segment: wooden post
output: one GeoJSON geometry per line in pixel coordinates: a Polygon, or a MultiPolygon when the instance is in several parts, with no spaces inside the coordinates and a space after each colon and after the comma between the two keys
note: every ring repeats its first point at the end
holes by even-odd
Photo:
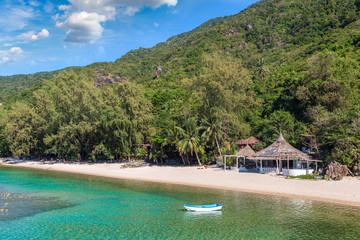
{"type": "Polygon", "coordinates": [[[262,169],[262,160],[260,160],[260,172],[261,174],[263,170],[262,169]]]}
{"type": "Polygon", "coordinates": [[[276,159],[276,166],[277,164],[276,168],[277,166],[276,173],[277,174],[279,174],[279,165],[278,160],[280,159],[276,159]]]}
{"type": "Polygon", "coordinates": [[[287,172],[288,170],[287,175],[289,178],[289,156],[287,156],[287,172]]]}
{"type": "Polygon", "coordinates": [[[282,173],[282,156],[280,153],[279,158],[279,172],[282,173]]]}
{"type": "Polygon", "coordinates": [[[223,163],[224,167],[224,171],[226,171],[226,156],[224,156],[224,165],[223,163]]]}
{"type": "Polygon", "coordinates": [[[309,161],[308,160],[306,161],[307,163],[306,175],[310,174],[309,173],[309,161]]]}

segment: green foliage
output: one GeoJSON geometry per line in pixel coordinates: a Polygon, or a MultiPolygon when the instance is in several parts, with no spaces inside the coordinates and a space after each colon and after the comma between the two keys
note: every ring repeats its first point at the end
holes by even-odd
{"type": "Polygon", "coordinates": [[[113,159],[114,157],[115,156],[111,155],[111,151],[109,149],[108,150],[104,144],[100,143],[98,146],[97,144],[91,154],[91,158],[95,163],[98,160],[104,160],[113,159]]]}
{"type": "Polygon", "coordinates": [[[7,139],[10,143],[10,148],[13,154],[17,156],[32,155],[41,156],[47,151],[52,150],[60,157],[68,159],[120,159],[135,153],[136,146],[152,128],[145,127],[151,122],[151,103],[144,96],[144,89],[132,83],[122,83],[115,86],[107,86],[103,88],[95,88],[92,75],[87,72],[82,72],[61,72],[54,80],[46,82],[43,88],[33,93],[34,104],[16,103],[8,115],[8,120],[6,126],[7,139]]]}
{"type": "Polygon", "coordinates": [[[317,180],[324,179],[324,176],[312,175],[300,175],[298,176],[289,176],[290,179],[298,179],[313,180],[317,180]]]}
{"type": "Polygon", "coordinates": [[[5,127],[7,121],[5,118],[5,113],[3,109],[2,110],[0,105],[0,156],[4,157],[9,156],[10,156],[10,149],[9,144],[6,138],[6,134],[5,127]]]}
{"type": "Polygon", "coordinates": [[[88,158],[101,158],[112,157],[120,159],[135,153],[137,143],[154,143],[154,148],[151,155],[162,163],[162,159],[168,154],[178,153],[185,163],[193,152],[200,161],[202,150],[207,151],[206,155],[223,153],[225,144],[253,134],[267,144],[276,139],[281,130],[288,142],[298,146],[300,140],[297,135],[303,133],[312,134],[317,137],[322,158],[326,161],[337,160],[350,166],[359,162],[360,67],[359,63],[360,29],[359,0],[265,0],[257,3],[236,15],[210,20],[192,31],[175,36],[149,49],[142,48],[128,53],[113,63],[98,63],[68,72],[29,75],[26,79],[32,79],[25,84],[24,76],[0,77],[0,95],[4,97],[4,109],[13,109],[5,116],[0,113],[0,138],[4,147],[9,146],[14,154],[39,154],[46,149],[53,149],[63,157],[88,158]],[[115,84],[96,88],[93,83],[106,77],[114,77],[115,84]],[[30,89],[18,92],[21,87],[30,89]]]}
{"type": "Polygon", "coordinates": [[[43,141],[43,137],[46,133],[47,127],[47,123],[38,113],[36,109],[23,103],[16,103],[13,110],[8,114],[8,120],[6,124],[6,131],[7,139],[10,144],[10,149],[12,153],[16,156],[26,156],[35,155],[37,156],[42,155],[45,149],[45,145],[43,141]]]}
{"type": "Polygon", "coordinates": [[[184,155],[185,154],[191,154],[191,157],[192,156],[194,152],[199,165],[201,165],[201,163],[198,154],[204,152],[203,146],[201,144],[200,127],[198,127],[196,122],[192,117],[185,122],[183,129],[182,127],[182,134],[181,139],[177,144],[179,151],[180,152],[184,155]]]}

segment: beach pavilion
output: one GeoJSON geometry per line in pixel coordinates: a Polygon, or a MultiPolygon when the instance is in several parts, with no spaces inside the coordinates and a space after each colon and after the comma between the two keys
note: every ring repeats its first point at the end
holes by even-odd
{"type": "Polygon", "coordinates": [[[245,160],[246,158],[254,155],[255,154],[256,154],[254,150],[247,144],[244,148],[242,148],[234,155],[224,155],[224,168],[226,171],[226,159],[229,158],[236,158],[236,170],[239,171],[247,171],[245,167],[245,160]],[[243,159],[243,163],[244,167],[239,168],[239,158],[241,158],[243,159]]]}
{"type": "Polygon", "coordinates": [[[322,161],[314,159],[309,155],[297,149],[292,146],[286,141],[281,133],[280,134],[279,138],[272,144],[266,148],[249,157],[250,160],[260,161],[260,172],[264,173],[274,171],[278,174],[282,173],[282,175],[293,176],[303,175],[307,175],[314,169],[310,169],[310,163],[315,163],[316,167],[315,166],[316,171],[318,167],[318,162],[322,161]],[[265,167],[263,167],[263,161],[265,161],[265,167]]]}

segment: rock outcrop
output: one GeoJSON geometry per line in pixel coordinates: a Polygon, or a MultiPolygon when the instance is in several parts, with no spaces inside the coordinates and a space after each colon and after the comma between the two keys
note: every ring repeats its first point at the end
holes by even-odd
{"type": "Polygon", "coordinates": [[[161,77],[161,73],[162,73],[164,67],[162,66],[158,66],[156,72],[156,78],[160,78],[161,77]]]}
{"type": "Polygon", "coordinates": [[[352,172],[354,176],[360,176],[360,165],[354,165],[352,169],[352,172]]]}
{"type": "Polygon", "coordinates": [[[324,168],[322,173],[325,175],[327,175],[333,180],[339,180],[343,179],[343,177],[348,175],[350,172],[346,165],[342,165],[339,163],[334,161],[330,163],[324,168]]]}
{"type": "Polygon", "coordinates": [[[101,75],[98,74],[96,80],[95,78],[94,83],[95,87],[100,88],[106,85],[110,84],[114,84],[120,82],[125,82],[128,80],[124,77],[112,75],[107,76],[101,75]]]}

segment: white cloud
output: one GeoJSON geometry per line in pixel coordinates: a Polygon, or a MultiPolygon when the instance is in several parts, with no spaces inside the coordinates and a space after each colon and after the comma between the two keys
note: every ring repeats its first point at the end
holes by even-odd
{"type": "Polygon", "coordinates": [[[154,25],[155,27],[159,27],[161,25],[159,23],[155,22],[154,25]]]}
{"type": "Polygon", "coordinates": [[[101,0],[68,0],[71,5],[61,5],[57,8],[65,12],[62,17],[67,19],[60,23],[58,19],[62,19],[61,16],[55,16],[56,26],[61,28],[67,31],[65,40],[71,42],[88,42],[92,43],[101,37],[103,30],[103,28],[101,24],[109,20],[113,20],[118,12],[126,15],[131,16],[145,7],[149,7],[155,9],[163,5],[172,6],[176,6],[178,0],[101,0]]]}
{"type": "Polygon", "coordinates": [[[25,33],[23,33],[17,36],[17,38],[22,39],[30,40],[32,35],[36,34],[35,33],[35,31],[29,31],[25,33]]]}
{"type": "Polygon", "coordinates": [[[67,30],[65,41],[74,42],[87,42],[91,43],[100,38],[103,31],[103,29],[100,23],[106,21],[106,17],[102,15],[95,13],[88,13],[83,11],[81,12],[77,12],[72,14],[63,22],[57,22],[56,25],[58,27],[67,30]]]}
{"type": "Polygon", "coordinates": [[[14,55],[23,53],[23,50],[19,47],[13,47],[8,51],[7,52],[14,55]]]}
{"type": "Polygon", "coordinates": [[[146,6],[146,7],[157,8],[163,5],[172,6],[177,6],[177,0],[101,0],[103,1],[95,0],[69,0],[70,3],[77,9],[84,11],[91,12],[95,12],[99,14],[104,14],[110,19],[115,16],[117,7],[120,8],[121,12],[128,15],[132,15],[137,12],[142,8],[146,6]]]}
{"type": "Polygon", "coordinates": [[[36,7],[40,6],[40,3],[36,1],[29,1],[29,5],[36,7]]]}
{"type": "Polygon", "coordinates": [[[49,33],[46,29],[42,29],[37,35],[35,34],[31,36],[31,40],[34,41],[34,40],[38,40],[49,37],[49,33]]]}
{"type": "Polygon", "coordinates": [[[8,9],[5,6],[0,12],[0,28],[4,29],[5,31],[9,31],[18,30],[23,28],[28,25],[29,20],[30,20],[35,17],[35,14],[32,8],[24,7],[12,7],[8,9]]]}
{"type": "Polygon", "coordinates": [[[42,29],[38,34],[35,34],[35,31],[29,31],[25,33],[19,35],[18,38],[20,39],[24,39],[28,41],[33,41],[38,40],[49,37],[49,33],[46,29],[42,29]]]}
{"type": "Polygon", "coordinates": [[[72,8],[71,5],[62,5],[58,6],[58,9],[63,11],[67,11],[71,9],[72,8]]]}
{"type": "Polygon", "coordinates": [[[55,5],[51,2],[47,1],[43,7],[43,8],[46,13],[50,13],[53,12],[54,8],[55,10],[55,5]]]}
{"type": "Polygon", "coordinates": [[[0,65],[2,65],[13,62],[20,58],[22,56],[23,50],[19,47],[12,47],[12,48],[6,51],[0,51],[0,65]]]}

